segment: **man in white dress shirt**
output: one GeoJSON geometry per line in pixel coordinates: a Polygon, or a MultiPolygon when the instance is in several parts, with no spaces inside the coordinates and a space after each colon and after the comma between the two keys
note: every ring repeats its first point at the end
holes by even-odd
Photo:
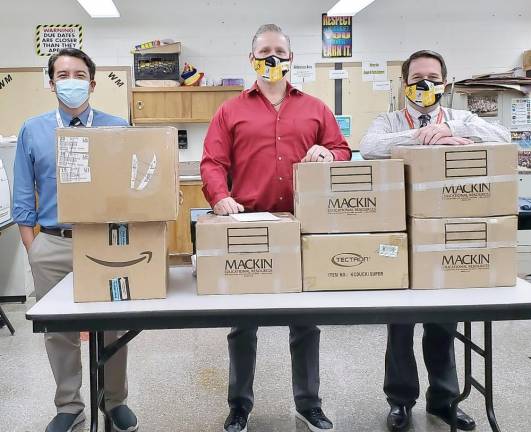
{"type": "MultiPolygon", "coordinates": [[[[500,125],[489,123],[468,111],[440,107],[440,100],[446,84],[447,71],[444,59],[436,52],[423,50],[414,53],[403,63],[402,72],[406,106],[403,110],[380,114],[372,123],[360,144],[360,152],[365,159],[389,158],[393,147],[400,145],[463,145],[475,142],[511,142],[509,130],[500,125]]],[[[388,429],[392,432],[408,431],[411,421],[411,410],[419,396],[419,378],[413,348],[414,324],[390,324],[388,328],[388,339],[386,357],[384,390],[391,408],[387,418],[388,429]]],[[[451,420],[450,404],[460,394],[455,364],[454,333],[457,327],[456,323],[440,324],[424,323],[423,348],[424,359],[429,377],[429,387],[426,394],[426,411],[449,424],[451,420]]],[[[473,430],[476,426],[474,420],[458,408],[457,427],[461,430],[473,430]]]]}

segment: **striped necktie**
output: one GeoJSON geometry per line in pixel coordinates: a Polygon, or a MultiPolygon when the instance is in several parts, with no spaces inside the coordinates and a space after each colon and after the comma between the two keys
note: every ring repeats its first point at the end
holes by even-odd
{"type": "Polygon", "coordinates": [[[78,117],[73,117],[69,124],[70,127],[77,127],[82,126],[82,122],[81,121],[78,117]]]}

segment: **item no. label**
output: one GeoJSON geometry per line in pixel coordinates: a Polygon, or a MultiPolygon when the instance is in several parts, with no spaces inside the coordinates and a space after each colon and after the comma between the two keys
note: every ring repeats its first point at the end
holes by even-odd
{"type": "Polygon", "coordinates": [[[399,247],[394,245],[390,245],[380,244],[379,249],[379,255],[382,256],[396,258],[398,255],[399,247]]]}
{"type": "Polygon", "coordinates": [[[88,137],[76,137],[71,136],[67,137],[58,137],[57,164],[59,168],[59,179],[61,183],[78,183],[91,182],[91,173],[89,163],[89,141],[88,137]]]}
{"type": "Polygon", "coordinates": [[[377,212],[377,201],[376,197],[340,197],[336,198],[328,198],[328,215],[350,215],[369,214],[373,214],[377,212]]]}

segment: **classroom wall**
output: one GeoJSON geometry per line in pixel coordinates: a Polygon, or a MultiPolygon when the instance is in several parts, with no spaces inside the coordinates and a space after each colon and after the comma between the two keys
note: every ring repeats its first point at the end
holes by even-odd
{"type": "MultiPolygon", "coordinates": [[[[114,0],[122,15],[120,19],[91,19],[75,0],[17,0],[0,4],[0,67],[44,66],[47,58],[36,56],[34,46],[34,33],[36,24],[65,23],[81,23],[84,27],[84,49],[101,66],[130,65],[132,61],[131,48],[136,43],[157,38],[172,38],[183,43],[182,62],[191,62],[212,78],[237,76],[245,78],[247,86],[253,82],[253,73],[247,60],[252,36],[260,23],[277,22],[290,35],[296,59],[311,62],[322,62],[320,27],[321,14],[334,4],[335,0],[272,0],[265,2],[254,0],[200,0],[194,1],[152,0],[145,2],[126,0],[114,0]]],[[[422,4],[415,0],[377,0],[358,15],[353,20],[353,57],[344,61],[358,61],[374,59],[402,60],[415,50],[428,48],[438,50],[447,60],[450,78],[462,79],[474,74],[508,69],[520,64],[522,52],[530,48],[531,34],[531,2],[527,0],[500,0],[433,1],[422,4]]],[[[181,157],[185,160],[200,158],[202,139],[207,128],[203,125],[187,125],[191,149],[182,152],[181,157]]]]}

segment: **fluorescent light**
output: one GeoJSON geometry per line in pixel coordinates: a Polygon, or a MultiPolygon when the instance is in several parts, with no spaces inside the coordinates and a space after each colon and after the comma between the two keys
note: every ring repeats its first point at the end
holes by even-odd
{"type": "Polygon", "coordinates": [[[328,16],[353,16],[355,15],[374,1],[375,0],[339,0],[327,13],[328,16]]]}
{"type": "Polygon", "coordinates": [[[112,0],[77,0],[80,4],[92,18],[105,18],[120,17],[120,14],[118,10],[112,0]]]}

